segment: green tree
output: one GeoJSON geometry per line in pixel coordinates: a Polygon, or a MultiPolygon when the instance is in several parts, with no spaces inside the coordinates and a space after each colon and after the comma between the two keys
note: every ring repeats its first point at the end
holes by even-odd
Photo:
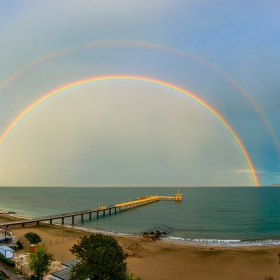
{"type": "Polygon", "coordinates": [[[53,255],[47,251],[47,249],[45,245],[37,245],[35,249],[34,253],[30,254],[28,258],[28,263],[29,269],[33,271],[34,277],[34,279],[39,280],[43,279],[44,275],[48,273],[50,269],[51,263],[53,260],[53,255]]]}
{"type": "Polygon", "coordinates": [[[29,233],[24,234],[24,236],[30,243],[31,244],[37,244],[42,241],[40,236],[36,233],[32,232],[27,232],[29,233]]]}
{"type": "Polygon", "coordinates": [[[79,263],[74,266],[73,267],[70,274],[70,279],[81,280],[89,279],[92,280],[108,280],[112,279],[117,280],[122,280],[129,279],[127,268],[127,265],[125,259],[125,255],[121,247],[113,237],[105,235],[99,234],[91,234],[91,235],[82,237],[80,241],[71,248],[70,251],[73,254],[79,259],[79,263]]]}

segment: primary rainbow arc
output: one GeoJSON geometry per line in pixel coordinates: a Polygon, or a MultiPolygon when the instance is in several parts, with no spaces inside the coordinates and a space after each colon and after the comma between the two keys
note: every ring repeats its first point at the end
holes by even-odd
{"type": "Polygon", "coordinates": [[[250,170],[253,181],[255,186],[259,186],[259,184],[255,169],[247,151],[238,136],[223,117],[213,108],[208,104],[204,101],[196,96],[192,93],[185,90],[172,84],[155,79],[144,77],[137,76],[119,75],[114,76],[105,76],[93,77],[77,81],[71,83],[58,88],[46,94],[34,102],[29,106],[25,110],[19,114],[3,133],[0,139],[0,148],[8,136],[20,121],[36,107],[42,103],[55,95],[72,88],[87,84],[98,82],[112,81],[117,80],[136,81],[145,82],[164,87],[178,92],[183,94],[202,106],[210,112],[227,130],[231,135],[239,148],[250,170]]]}
{"type": "Polygon", "coordinates": [[[170,53],[190,58],[195,61],[205,66],[211,70],[215,72],[224,78],[241,93],[250,102],[257,112],[269,133],[274,144],[280,156],[280,146],[279,141],[272,126],[269,121],[266,115],[260,106],[243,86],[232,77],[223,71],[218,67],[210,62],[198,56],[179,49],[171,48],[163,45],[159,45],[151,42],[139,41],[128,41],[98,41],[88,42],[83,44],[70,46],[50,52],[38,57],[24,65],[6,77],[4,80],[0,81],[0,91],[6,85],[10,83],[19,75],[20,75],[29,69],[49,59],[75,51],[90,48],[101,48],[109,46],[111,47],[124,46],[132,46],[144,48],[153,49],[170,53]]]}

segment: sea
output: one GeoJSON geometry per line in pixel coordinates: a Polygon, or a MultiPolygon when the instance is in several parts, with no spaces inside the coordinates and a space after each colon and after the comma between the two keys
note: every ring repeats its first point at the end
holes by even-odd
{"type": "MultiPolygon", "coordinates": [[[[213,246],[259,246],[280,245],[280,188],[274,187],[180,187],[179,191],[183,196],[182,202],[169,201],[165,200],[138,207],[111,215],[107,214],[98,218],[93,213],[91,221],[85,214],[83,222],[76,216],[74,227],[94,232],[99,232],[117,235],[141,235],[145,232],[160,230],[163,235],[162,240],[168,242],[192,245],[213,246]]],[[[151,195],[173,195],[178,192],[178,187],[0,187],[0,212],[14,212],[16,216],[27,218],[43,217],[50,215],[66,213],[96,208],[102,206],[108,206],[135,199],[139,197],[151,195]]],[[[71,219],[66,218],[65,226],[72,227],[71,219]]],[[[61,220],[57,220],[58,225],[61,220]]]]}

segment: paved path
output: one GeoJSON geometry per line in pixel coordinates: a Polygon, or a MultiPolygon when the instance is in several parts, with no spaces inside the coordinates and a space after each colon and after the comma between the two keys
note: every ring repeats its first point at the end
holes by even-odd
{"type": "Polygon", "coordinates": [[[14,280],[22,280],[26,278],[21,277],[20,276],[13,273],[5,268],[0,264],[0,271],[4,273],[5,275],[9,277],[9,279],[14,280]]]}

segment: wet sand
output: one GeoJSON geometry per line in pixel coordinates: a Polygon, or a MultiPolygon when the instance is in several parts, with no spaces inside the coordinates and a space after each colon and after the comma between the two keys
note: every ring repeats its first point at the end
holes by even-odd
{"type": "MultiPolygon", "coordinates": [[[[182,245],[159,241],[153,242],[148,242],[141,237],[129,236],[121,237],[115,237],[122,246],[135,252],[136,256],[127,258],[127,263],[131,273],[136,276],[140,276],[142,280],[173,280],[177,279],[204,280],[237,280],[235,279],[250,280],[263,279],[267,276],[272,276],[280,280],[280,270],[279,261],[277,256],[280,251],[280,247],[276,246],[264,247],[241,247],[237,248],[223,247],[205,247],[182,245]]],[[[32,225],[28,225],[24,228],[17,226],[11,227],[12,232],[18,235],[24,244],[24,250],[29,250],[29,242],[22,236],[29,231],[35,232],[41,236],[43,242],[54,255],[54,258],[59,261],[66,261],[75,257],[71,255],[69,250],[78,240],[82,236],[89,233],[65,227],[45,224],[40,224],[40,226],[32,225]]],[[[7,215],[0,215],[0,223],[14,218],[7,215]]]]}

